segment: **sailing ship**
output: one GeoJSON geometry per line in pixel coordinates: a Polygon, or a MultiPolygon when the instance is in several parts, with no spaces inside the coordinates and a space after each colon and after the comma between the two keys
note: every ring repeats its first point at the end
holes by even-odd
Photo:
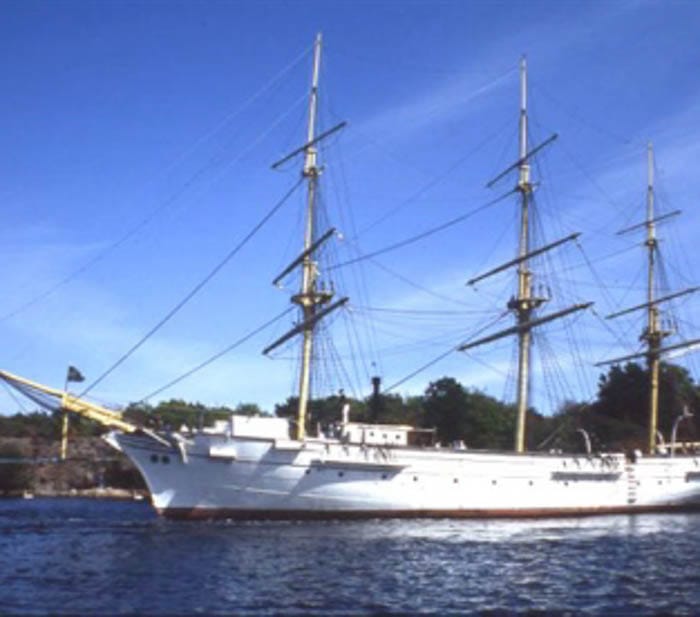
{"type": "MultiPolygon", "coordinates": [[[[687,509],[700,506],[700,457],[660,449],[657,442],[658,380],[660,357],[666,352],[698,343],[694,340],[663,348],[662,341],[669,333],[660,328],[659,306],[676,295],[655,298],[653,288],[654,255],[657,250],[651,153],[646,222],[649,271],[647,302],[630,310],[647,310],[646,350],[638,356],[648,360],[650,377],[649,440],[646,452],[595,453],[589,448],[585,455],[525,451],[525,439],[533,329],[584,310],[592,303],[579,304],[543,316],[538,312],[548,299],[536,294],[530,269],[532,258],[577,238],[577,233],[537,249],[531,246],[530,210],[533,187],[529,170],[533,156],[556,136],[532,149],[528,149],[527,68],[524,58],[520,67],[519,153],[517,162],[494,180],[516,170],[520,209],[518,254],[513,260],[473,279],[472,283],[514,266],[517,270],[518,287],[507,308],[515,315],[515,326],[457,347],[463,351],[513,334],[518,338],[517,419],[513,452],[500,452],[445,448],[433,443],[433,431],[409,426],[351,422],[347,406],[339,412],[339,430],[332,436],[307,434],[314,338],[319,321],[349,302],[347,297],[335,298],[332,288],[321,285],[315,254],[331,234],[317,234],[315,210],[321,170],[317,160],[317,143],[341,127],[316,135],[316,124],[322,37],[315,40],[306,143],[281,161],[303,154],[303,174],[307,187],[303,251],[277,279],[296,269],[301,269],[301,289],[291,300],[299,307],[300,323],[266,348],[266,353],[296,337],[302,338],[296,421],[290,438],[290,424],[285,418],[236,416],[198,431],[157,431],[131,424],[118,413],[69,394],[1,371],[0,378],[42,404],[46,398],[58,398],[62,409],[83,415],[114,428],[105,439],[134,462],[148,485],[153,506],[162,516],[179,518],[288,519],[390,517],[518,517],[584,515],[687,509]]],[[[618,363],[637,356],[614,359],[618,363]]]]}

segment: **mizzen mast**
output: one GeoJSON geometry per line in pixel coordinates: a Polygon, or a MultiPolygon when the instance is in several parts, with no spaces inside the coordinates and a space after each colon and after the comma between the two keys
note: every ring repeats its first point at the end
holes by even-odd
{"type": "Polygon", "coordinates": [[[647,150],[648,175],[647,198],[647,236],[645,244],[648,254],[647,291],[648,308],[647,313],[647,326],[640,337],[647,343],[648,353],[647,359],[649,374],[649,400],[648,404],[649,422],[648,447],[649,454],[655,450],[658,421],[658,398],[659,387],[660,351],[662,340],[672,333],[661,328],[658,304],[654,302],[654,281],[655,260],[657,248],[656,229],[654,218],[654,160],[653,145],[649,142],[647,150]]]}
{"type": "Polygon", "coordinates": [[[663,340],[675,333],[671,330],[665,330],[662,324],[659,305],[679,297],[698,291],[700,287],[693,287],[656,298],[655,292],[656,284],[655,273],[658,250],[658,241],[656,235],[656,224],[681,213],[679,209],[661,216],[655,217],[654,160],[653,144],[649,143],[647,147],[647,216],[644,222],[619,231],[618,236],[643,227],[647,230],[644,244],[647,250],[647,302],[609,315],[605,318],[612,319],[642,309],[647,310],[647,324],[639,339],[646,344],[646,350],[640,353],[631,354],[597,363],[596,367],[646,357],[649,375],[648,432],[647,453],[654,454],[656,450],[658,427],[659,393],[659,380],[661,356],[665,353],[690,347],[700,343],[700,339],[687,340],[667,347],[662,347],[663,340]]]}

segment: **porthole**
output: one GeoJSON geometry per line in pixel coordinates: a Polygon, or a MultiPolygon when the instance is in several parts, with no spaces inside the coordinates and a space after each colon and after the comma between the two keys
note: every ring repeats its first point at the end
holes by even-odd
{"type": "Polygon", "coordinates": [[[386,474],[382,474],[381,478],[383,479],[387,479],[388,477],[388,475],[386,474]]]}
{"type": "Polygon", "coordinates": [[[418,477],[417,476],[413,476],[413,481],[416,482],[418,481],[418,477]]]}
{"type": "Polygon", "coordinates": [[[533,481],[529,481],[529,486],[533,486],[534,482],[533,484],[533,481]]]}
{"type": "Polygon", "coordinates": [[[340,471],[339,473],[338,471],[338,477],[342,477],[344,476],[344,472],[340,471]]]}
{"type": "Polygon", "coordinates": [[[311,469],[310,471],[310,469],[306,469],[305,472],[306,475],[310,474],[311,469]]]}
{"type": "Polygon", "coordinates": [[[459,479],[458,478],[454,478],[453,481],[453,483],[457,484],[459,481],[459,479]]]}
{"type": "Polygon", "coordinates": [[[158,457],[156,454],[152,454],[150,457],[151,462],[153,463],[157,463],[158,461],[158,457]]]}
{"type": "Polygon", "coordinates": [[[161,458],[161,462],[164,464],[169,464],[170,460],[170,457],[166,455],[163,455],[161,458]]]}
{"type": "Polygon", "coordinates": [[[492,485],[495,485],[493,486],[497,485],[497,481],[496,480],[492,480],[492,485]]]}

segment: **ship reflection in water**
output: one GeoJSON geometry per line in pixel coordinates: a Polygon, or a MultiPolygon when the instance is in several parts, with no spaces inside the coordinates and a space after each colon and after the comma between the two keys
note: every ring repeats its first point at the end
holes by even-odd
{"type": "Polygon", "coordinates": [[[9,614],[234,614],[257,615],[286,614],[450,614],[489,611],[519,613],[535,611],[599,614],[696,614],[700,576],[693,563],[700,551],[700,515],[649,515],[527,520],[382,520],[334,522],[179,522],[157,518],[147,504],[80,500],[0,500],[0,607],[9,614]]]}

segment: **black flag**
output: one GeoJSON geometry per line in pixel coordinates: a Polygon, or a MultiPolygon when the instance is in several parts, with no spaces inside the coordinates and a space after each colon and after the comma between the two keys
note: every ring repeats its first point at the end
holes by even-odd
{"type": "Polygon", "coordinates": [[[73,366],[69,366],[66,379],[67,382],[83,382],[85,379],[79,370],[73,366]]]}

